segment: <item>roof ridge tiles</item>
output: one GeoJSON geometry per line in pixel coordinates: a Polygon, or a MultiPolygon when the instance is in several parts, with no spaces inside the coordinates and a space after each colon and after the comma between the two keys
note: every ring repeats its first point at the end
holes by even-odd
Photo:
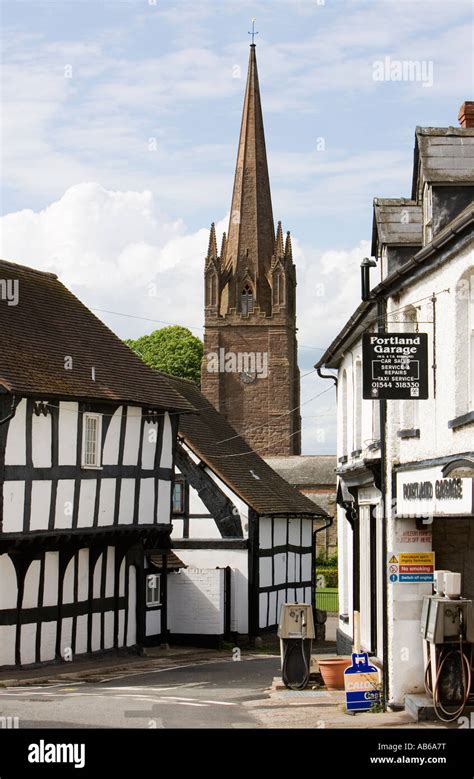
{"type": "Polygon", "coordinates": [[[42,271],[38,269],[18,263],[13,261],[0,258],[0,267],[4,265],[10,268],[12,267],[21,269],[21,271],[25,271],[36,274],[56,280],[58,279],[58,275],[48,271],[42,271]]]}

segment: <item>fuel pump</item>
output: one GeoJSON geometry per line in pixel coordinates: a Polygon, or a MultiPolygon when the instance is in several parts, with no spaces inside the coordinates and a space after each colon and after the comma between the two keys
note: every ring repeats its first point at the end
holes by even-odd
{"type": "Polygon", "coordinates": [[[460,597],[460,576],[455,575],[456,586],[453,590],[452,584],[454,575],[447,571],[435,572],[435,584],[436,594],[424,597],[422,611],[420,628],[423,640],[423,651],[425,674],[425,689],[432,698],[436,715],[441,720],[447,722],[455,721],[462,713],[469,700],[471,690],[474,635],[474,616],[473,601],[460,597]],[[448,696],[453,701],[460,702],[456,710],[450,711],[446,708],[448,696]]]}
{"type": "Polygon", "coordinates": [[[312,609],[311,604],[297,603],[291,604],[282,604],[278,632],[280,640],[282,668],[282,678],[285,686],[297,690],[303,689],[308,685],[310,670],[312,641],[315,637],[315,633],[312,609]]]}

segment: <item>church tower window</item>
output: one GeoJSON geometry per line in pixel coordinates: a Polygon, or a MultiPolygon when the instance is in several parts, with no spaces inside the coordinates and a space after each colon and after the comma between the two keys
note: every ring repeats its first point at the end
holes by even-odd
{"type": "Polygon", "coordinates": [[[242,314],[247,315],[253,312],[254,304],[253,292],[248,283],[244,288],[242,292],[241,298],[241,302],[242,314]]]}

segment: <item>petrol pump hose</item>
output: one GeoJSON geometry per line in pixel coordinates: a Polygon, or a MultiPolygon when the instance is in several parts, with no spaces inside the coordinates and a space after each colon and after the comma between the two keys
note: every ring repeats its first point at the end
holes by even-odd
{"type": "Polygon", "coordinates": [[[461,716],[463,711],[469,700],[472,675],[471,663],[472,661],[472,645],[469,660],[464,651],[462,623],[462,612],[460,612],[460,621],[459,647],[449,649],[446,653],[441,649],[439,666],[434,675],[435,679],[432,691],[429,686],[428,681],[429,670],[431,665],[431,659],[428,663],[425,673],[425,687],[428,693],[432,696],[435,713],[440,720],[444,722],[453,722],[461,716]],[[440,684],[444,667],[448,658],[457,653],[458,651],[460,655],[460,663],[462,678],[463,696],[461,704],[455,711],[448,711],[441,702],[440,691],[440,684]]]}
{"type": "Polygon", "coordinates": [[[310,669],[305,648],[305,637],[299,639],[288,639],[284,641],[284,648],[282,670],[282,680],[286,687],[295,690],[301,690],[305,688],[309,681],[310,673],[310,669]],[[295,679],[300,679],[300,681],[295,681],[295,679]],[[300,675],[303,671],[303,676],[300,675]]]}

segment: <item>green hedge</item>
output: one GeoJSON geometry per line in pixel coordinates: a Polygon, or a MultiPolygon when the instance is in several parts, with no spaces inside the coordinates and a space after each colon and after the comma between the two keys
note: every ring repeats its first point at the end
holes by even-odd
{"type": "Polygon", "coordinates": [[[316,577],[317,589],[318,587],[318,576],[324,576],[325,581],[324,588],[338,588],[338,572],[337,568],[332,567],[328,566],[322,566],[318,565],[316,568],[316,577]]]}
{"type": "Polygon", "coordinates": [[[338,564],[338,557],[337,552],[331,556],[326,556],[324,552],[320,552],[316,559],[316,567],[326,567],[337,568],[338,564]]]}

